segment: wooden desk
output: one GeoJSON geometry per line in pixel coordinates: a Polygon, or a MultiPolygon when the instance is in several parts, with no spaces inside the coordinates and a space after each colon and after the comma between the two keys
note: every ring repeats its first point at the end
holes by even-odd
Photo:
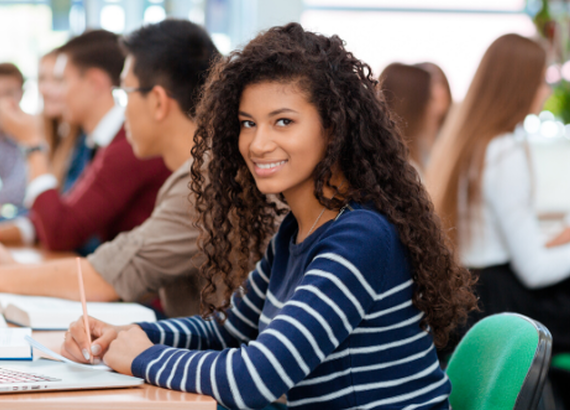
{"type": "MultiPolygon", "coordinates": [[[[43,393],[20,393],[0,394],[0,408],[19,410],[20,409],[87,410],[146,409],[157,409],[216,410],[217,404],[215,400],[208,396],[169,390],[146,384],[140,387],[121,389],[70,391],[43,393]]],[[[35,248],[13,247],[9,249],[17,261],[24,263],[33,263],[74,255],[70,253],[55,253],[35,248]]],[[[59,352],[63,339],[64,331],[54,331],[52,332],[34,332],[34,338],[54,351],[59,352]]],[[[34,350],[34,356],[43,356],[41,352],[34,350]]]]}

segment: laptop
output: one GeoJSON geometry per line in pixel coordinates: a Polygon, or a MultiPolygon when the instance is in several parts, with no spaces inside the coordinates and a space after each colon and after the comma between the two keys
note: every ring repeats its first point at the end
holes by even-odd
{"type": "Polygon", "coordinates": [[[47,359],[41,358],[33,361],[22,361],[0,360],[0,393],[26,392],[52,390],[77,390],[123,388],[138,386],[143,384],[145,380],[103,370],[92,369],[87,366],[75,365],[47,359]]]}

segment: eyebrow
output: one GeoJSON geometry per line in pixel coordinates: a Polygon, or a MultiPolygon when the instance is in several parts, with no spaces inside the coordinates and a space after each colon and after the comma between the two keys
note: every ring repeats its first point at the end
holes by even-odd
{"type": "MultiPolygon", "coordinates": [[[[298,112],[292,109],[288,108],[283,108],[272,111],[267,115],[270,117],[281,114],[287,112],[298,113],[298,112]]],[[[242,111],[239,111],[238,114],[245,117],[252,118],[254,117],[252,115],[242,111]]]]}

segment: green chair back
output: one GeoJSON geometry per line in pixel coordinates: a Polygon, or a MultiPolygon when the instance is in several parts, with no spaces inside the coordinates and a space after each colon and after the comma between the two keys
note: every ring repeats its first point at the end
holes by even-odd
{"type": "Polygon", "coordinates": [[[549,331],[542,324],[522,315],[510,313],[503,313],[490,316],[476,323],[463,338],[450,359],[447,372],[452,384],[450,403],[454,410],[531,410],[537,407],[545,382],[550,360],[552,339],[549,331]]]}

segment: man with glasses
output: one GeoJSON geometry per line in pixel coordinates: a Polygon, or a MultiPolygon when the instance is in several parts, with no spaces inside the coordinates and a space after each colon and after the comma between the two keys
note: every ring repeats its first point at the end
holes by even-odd
{"type": "MultiPolygon", "coordinates": [[[[24,159],[16,143],[3,132],[2,124],[0,121],[0,220],[10,216],[6,210],[10,208],[1,206],[8,204],[12,205],[10,209],[16,209],[21,206],[24,198],[26,183],[26,172],[24,159]]],[[[24,78],[21,72],[14,64],[8,63],[2,63],[0,66],[0,100],[7,100],[8,104],[18,105],[22,99],[24,78]]]]}
{"type": "Polygon", "coordinates": [[[161,158],[141,160],[136,158],[127,140],[123,126],[125,109],[115,105],[111,90],[112,86],[118,85],[124,59],[117,35],[104,30],[93,30],[74,38],[59,49],[56,67],[63,82],[64,119],[70,123],[78,124],[87,135],[87,143],[94,151],[93,159],[85,168],[72,188],[62,196],[57,189],[57,179],[50,173],[48,149],[43,136],[36,132],[21,132],[23,114],[15,107],[0,103],[0,119],[8,131],[11,126],[15,132],[10,132],[22,146],[27,160],[29,183],[27,187],[24,202],[30,209],[29,218],[22,218],[11,223],[0,226],[0,242],[33,244],[37,239],[47,248],[53,250],[76,250],[86,254],[95,249],[99,243],[112,239],[121,232],[130,230],[144,222],[151,214],[158,190],[170,174],[161,158]]]}
{"type": "MultiPolygon", "coordinates": [[[[107,301],[121,299],[127,301],[140,301],[158,292],[161,307],[167,316],[181,316],[199,313],[201,283],[198,273],[199,261],[192,258],[198,254],[196,242],[199,232],[192,224],[191,205],[188,201],[191,163],[190,155],[195,127],[193,117],[199,90],[205,80],[210,63],[218,54],[208,34],[200,27],[188,21],[170,19],[140,28],[122,41],[128,54],[121,78],[121,87],[116,87],[113,92],[118,104],[125,105],[126,133],[136,155],[141,158],[161,156],[167,167],[174,172],[160,190],[153,213],[147,221],[132,231],[123,233],[112,241],[103,244],[92,254],[82,261],[82,268],[88,300],[107,301]]],[[[78,299],[75,260],[70,258],[37,265],[10,265],[0,269],[0,292],[7,292],[78,299]]],[[[9,259],[9,254],[0,252],[0,258],[9,259]]]]}

